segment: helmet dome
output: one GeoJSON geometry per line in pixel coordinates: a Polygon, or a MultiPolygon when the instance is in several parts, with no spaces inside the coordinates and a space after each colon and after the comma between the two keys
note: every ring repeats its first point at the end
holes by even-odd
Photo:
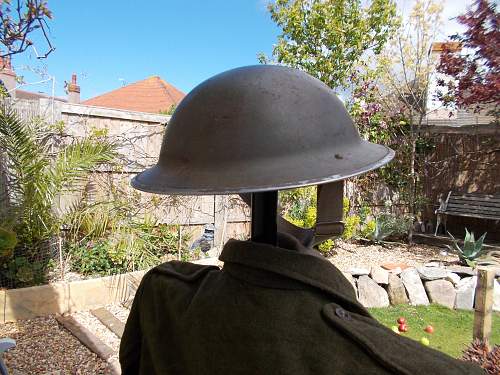
{"type": "Polygon", "coordinates": [[[188,195],[240,193],[277,190],[336,181],[358,175],[381,166],[393,158],[395,152],[384,146],[362,140],[343,104],[328,86],[304,72],[287,67],[267,65],[257,65],[234,69],[217,75],[205,81],[192,90],[181,102],[167,125],[157,164],[137,175],[132,181],[132,186],[143,191],[162,194],[183,194],[188,195]]]}

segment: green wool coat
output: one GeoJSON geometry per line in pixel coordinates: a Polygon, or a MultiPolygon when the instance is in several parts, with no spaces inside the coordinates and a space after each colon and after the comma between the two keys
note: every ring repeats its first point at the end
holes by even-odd
{"type": "Polygon", "coordinates": [[[158,266],[145,275],[137,292],[120,346],[120,361],[123,374],[180,374],[184,375],[205,374],[287,374],[373,374],[436,375],[485,374],[479,368],[452,358],[412,340],[398,335],[380,324],[357,302],[354,290],[339,270],[313,250],[304,248],[296,241],[281,238],[280,248],[246,241],[229,240],[219,258],[225,263],[223,268],[173,261],[158,266]]]}

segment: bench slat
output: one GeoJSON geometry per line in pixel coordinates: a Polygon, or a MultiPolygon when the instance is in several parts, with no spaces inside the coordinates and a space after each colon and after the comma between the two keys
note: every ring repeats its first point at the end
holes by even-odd
{"type": "Polygon", "coordinates": [[[446,211],[441,213],[443,213],[443,214],[456,216],[473,217],[488,219],[493,220],[500,220],[500,216],[488,215],[483,215],[483,214],[457,211],[446,211]]]}
{"type": "Polygon", "coordinates": [[[473,198],[480,197],[478,198],[485,197],[499,197],[500,195],[500,194],[491,194],[473,193],[464,193],[452,192],[451,195],[454,196],[460,196],[475,197],[473,198]]]}
{"type": "Polygon", "coordinates": [[[500,215],[500,207],[489,207],[473,205],[466,205],[453,203],[451,203],[447,205],[447,210],[455,209],[456,208],[461,209],[465,209],[475,211],[483,211],[493,213],[499,213],[500,215]]]}
{"type": "Polygon", "coordinates": [[[481,205],[494,206],[499,206],[500,208],[500,200],[498,201],[489,200],[481,201],[461,199],[451,198],[448,201],[448,202],[465,203],[481,205]]]}
{"type": "Polygon", "coordinates": [[[500,220],[500,213],[496,212],[483,211],[469,210],[462,210],[458,208],[449,208],[451,209],[447,210],[444,212],[445,214],[453,212],[464,213],[470,213],[476,215],[481,215],[486,216],[499,218],[500,220]]]}
{"type": "Polygon", "coordinates": [[[449,200],[457,199],[471,201],[483,201],[500,202],[500,196],[496,196],[492,195],[488,196],[477,196],[457,195],[452,195],[454,194],[450,195],[449,200]]]}
{"type": "Polygon", "coordinates": [[[460,204],[450,204],[446,207],[446,211],[451,210],[457,209],[462,210],[472,210],[489,212],[493,213],[497,212],[500,213],[500,207],[485,207],[471,206],[460,204]]]}

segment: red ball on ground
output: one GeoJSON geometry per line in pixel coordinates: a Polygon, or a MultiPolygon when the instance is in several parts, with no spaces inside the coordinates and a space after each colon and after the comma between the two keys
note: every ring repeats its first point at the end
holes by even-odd
{"type": "Polygon", "coordinates": [[[401,332],[407,332],[408,330],[408,326],[404,323],[403,323],[399,325],[398,330],[401,332]]]}
{"type": "Polygon", "coordinates": [[[434,331],[434,329],[432,325],[427,325],[424,329],[424,331],[430,334],[432,334],[434,331]]]}

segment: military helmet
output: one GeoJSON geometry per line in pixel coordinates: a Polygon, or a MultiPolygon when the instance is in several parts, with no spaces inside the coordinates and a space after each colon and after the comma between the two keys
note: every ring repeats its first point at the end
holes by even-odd
{"type": "Polygon", "coordinates": [[[301,71],[283,66],[259,65],[234,69],[217,75],[205,81],[192,90],[180,103],[167,126],[157,164],[136,176],[132,182],[133,187],[150,193],[191,195],[240,193],[271,191],[338,181],[378,168],[392,159],[394,152],[385,146],[371,143],[362,139],[343,104],[329,87],[317,79],[301,71]]]}

